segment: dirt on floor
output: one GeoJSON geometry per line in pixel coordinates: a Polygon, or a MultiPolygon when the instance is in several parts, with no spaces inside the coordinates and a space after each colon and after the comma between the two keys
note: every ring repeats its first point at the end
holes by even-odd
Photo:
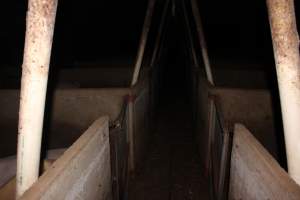
{"type": "Polygon", "coordinates": [[[148,152],[143,166],[138,172],[135,177],[131,182],[129,188],[129,200],[188,200],[209,199],[209,193],[208,182],[203,176],[201,170],[196,140],[193,134],[191,121],[189,111],[188,103],[179,100],[178,102],[168,103],[162,106],[159,110],[156,126],[152,134],[148,152]]]}

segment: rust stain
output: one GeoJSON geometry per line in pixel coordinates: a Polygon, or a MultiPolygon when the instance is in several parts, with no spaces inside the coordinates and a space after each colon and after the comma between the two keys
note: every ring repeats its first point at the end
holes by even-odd
{"type": "Polygon", "coordinates": [[[41,15],[47,18],[55,14],[55,12],[57,4],[57,0],[31,0],[30,2],[29,0],[28,10],[34,15],[42,14],[41,15]]]}
{"type": "Polygon", "coordinates": [[[295,89],[300,90],[300,72],[299,43],[299,36],[297,30],[295,13],[294,0],[267,0],[268,5],[270,22],[272,35],[274,52],[275,58],[278,77],[278,81],[289,86],[290,87],[295,89]]]}

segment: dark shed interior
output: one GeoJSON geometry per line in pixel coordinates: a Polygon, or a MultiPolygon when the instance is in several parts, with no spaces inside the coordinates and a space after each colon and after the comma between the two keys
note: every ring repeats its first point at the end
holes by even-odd
{"type": "MultiPolygon", "coordinates": [[[[252,134],[283,169],[287,171],[287,162],[278,88],[268,14],[265,1],[256,0],[240,1],[197,0],[214,81],[214,86],[207,79],[197,27],[193,14],[191,1],[179,0],[156,1],[138,82],[136,88],[130,85],[139,47],[148,1],[144,0],[118,1],[97,1],[59,0],[53,42],[46,105],[42,146],[42,159],[46,158],[49,149],[64,149],[70,147],[99,116],[105,115],[109,116],[111,148],[115,145],[120,145],[110,153],[113,158],[115,151],[128,159],[111,171],[113,176],[117,176],[119,183],[112,182],[113,200],[166,199],[227,199],[229,190],[229,161],[223,166],[220,158],[226,130],[230,136],[232,141],[235,123],[242,123],[250,130],[252,134]],[[131,152],[121,138],[113,139],[118,125],[124,129],[128,128],[127,115],[127,107],[130,102],[131,95],[142,103],[135,105],[135,129],[141,132],[147,132],[147,136],[137,134],[135,141],[136,145],[131,152]],[[207,134],[210,124],[208,120],[211,98],[217,110],[215,140],[211,143],[217,147],[213,150],[210,149],[207,134]],[[218,184],[222,174],[218,169],[223,167],[227,169],[222,192],[218,184]],[[113,173],[129,170],[128,174],[120,178],[113,173]],[[127,163],[132,152],[136,155],[132,165],[127,163]],[[161,25],[162,27],[160,43],[156,45],[161,25]],[[152,61],[156,48],[158,48],[158,56],[152,61]],[[166,17],[163,26],[161,24],[164,13],[166,17]],[[207,155],[211,159],[207,165],[207,155]]],[[[19,98],[26,24],[26,14],[28,1],[18,0],[2,1],[0,44],[0,114],[0,160],[16,154],[17,147],[19,98]]],[[[297,19],[299,19],[299,2],[295,0],[297,19]]],[[[111,166],[118,165],[112,162],[111,166]]]]}

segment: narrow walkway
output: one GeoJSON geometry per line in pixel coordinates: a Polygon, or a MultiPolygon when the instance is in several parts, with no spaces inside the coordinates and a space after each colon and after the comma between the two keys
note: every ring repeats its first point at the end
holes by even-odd
{"type": "Polygon", "coordinates": [[[149,146],[149,151],[143,167],[140,172],[136,175],[135,179],[131,182],[129,190],[129,200],[190,200],[209,199],[208,194],[208,183],[203,177],[200,168],[198,150],[194,136],[192,134],[192,127],[186,103],[180,102],[165,105],[159,112],[156,130],[152,137],[152,141],[149,146]]]}

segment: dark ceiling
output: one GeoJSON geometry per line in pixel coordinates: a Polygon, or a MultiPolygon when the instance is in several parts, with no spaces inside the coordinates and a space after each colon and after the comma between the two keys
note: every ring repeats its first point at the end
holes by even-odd
{"type": "MultiPolygon", "coordinates": [[[[115,1],[109,0],[88,0],[84,1],[74,0],[59,0],[59,3],[53,49],[52,62],[62,65],[67,65],[76,62],[96,62],[103,59],[134,58],[139,40],[147,4],[146,0],[115,1]]],[[[214,58],[239,59],[244,58],[269,62],[272,58],[272,49],[265,1],[261,0],[230,0],[226,1],[212,0],[199,0],[199,3],[210,55],[214,58]]],[[[24,39],[25,25],[25,20],[27,1],[23,0],[11,0],[1,2],[2,5],[1,18],[0,40],[1,66],[15,66],[19,67],[22,61],[22,55],[24,39]]],[[[169,33],[176,37],[176,31],[169,33]]]]}

